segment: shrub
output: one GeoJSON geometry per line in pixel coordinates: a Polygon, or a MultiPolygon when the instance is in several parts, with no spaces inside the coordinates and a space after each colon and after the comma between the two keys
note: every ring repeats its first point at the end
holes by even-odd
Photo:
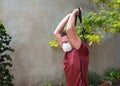
{"type": "Polygon", "coordinates": [[[90,86],[97,86],[101,84],[102,82],[102,76],[99,74],[95,72],[91,71],[90,72],[89,70],[88,75],[90,86]]]}
{"type": "Polygon", "coordinates": [[[9,67],[12,67],[12,63],[11,62],[12,60],[9,54],[8,55],[6,51],[13,51],[11,52],[15,51],[9,46],[11,39],[11,38],[7,32],[6,32],[5,28],[0,20],[0,86],[13,86],[13,85],[12,81],[14,77],[12,76],[14,75],[10,74],[9,69],[9,67]]]}

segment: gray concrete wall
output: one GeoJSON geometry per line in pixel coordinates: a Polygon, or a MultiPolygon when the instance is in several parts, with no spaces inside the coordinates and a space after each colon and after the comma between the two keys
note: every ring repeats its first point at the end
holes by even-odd
{"type": "MultiPolygon", "coordinates": [[[[62,62],[63,64],[63,53],[61,49],[54,49],[49,47],[48,43],[53,37],[53,32],[55,28],[60,21],[64,16],[72,11],[75,7],[79,7],[80,6],[84,9],[84,13],[86,13],[90,10],[96,10],[95,6],[94,5],[89,3],[84,0],[33,0],[0,0],[0,19],[4,24],[8,32],[12,37],[12,39],[11,46],[15,49],[15,53],[11,53],[11,57],[13,58],[13,65],[14,65],[11,70],[11,73],[13,73],[15,78],[14,81],[15,86],[42,86],[42,83],[47,82],[51,82],[58,83],[63,82],[65,81],[62,62]]],[[[93,45],[95,46],[90,47],[90,63],[89,68],[90,70],[94,70],[101,73],[103,72],[103,70],[109,66],[119,67],[120,61],[119,59],[120,55],[120,51],[119,47],[120,41],[120,35],[110,36],[108,34],[106,40],[103,41],[101,46],[93,45]]]]}
{"type": "Polygon", "coordinates": [[[112,67],[117,68],[115,69],[119,69],[120,67],[120,59],[119,61],[120,57],[120,45],[119,47],[120,41],[120,34],[113,35],[109,34],[107,34],[106,33],[105,38],[102,42],[100,46],[96,45],[92,45],[94,46],[89,47],[90,53],[90,59],[89,70],[95,71],[102,74],[103,73],[108,69],[112,67]]]}

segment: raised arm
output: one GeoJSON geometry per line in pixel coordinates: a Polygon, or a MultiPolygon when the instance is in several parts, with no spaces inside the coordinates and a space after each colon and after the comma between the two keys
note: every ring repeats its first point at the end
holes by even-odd
{"type": "Polygon", "coordinates": [[[81,40],[77,35],[75,31],[75,17],[79,15],[79,9],[75,9],[75,11],[74,9],[68,21],[66,32],[68,37],[70,41],[70,42],[75,49],[79,49],[81,44],[81,40]]]}
{"type": "Polygon", "coordinates": [[[69,18],[71,14],[68,14],[67,16],[62,19],[62,20],[58,25],[54,32],[55,38],[56,38],[58,43],[60,46],[61,48],[62,44],[61,37],[61,33],[64,29],[65,26],[68,21],[69,18]]]}

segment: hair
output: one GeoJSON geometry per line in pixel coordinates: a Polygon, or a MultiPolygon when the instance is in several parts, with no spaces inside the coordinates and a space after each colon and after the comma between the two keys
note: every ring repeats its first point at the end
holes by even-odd
{"type": "Polygon", "coordinates": [[[68,35],[67,34],[65,29],[61,34],[61,37],[64,36],[68,35]]]}

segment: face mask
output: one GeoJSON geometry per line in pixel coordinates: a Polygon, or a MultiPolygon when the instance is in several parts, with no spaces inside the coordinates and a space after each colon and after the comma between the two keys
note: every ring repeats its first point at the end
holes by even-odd
{"type": "Polygon", "coordinates": [[[62,48],[64,52],[68,52],[72,50],[72,47],[70,43],[63,43],[62,48]]]}

